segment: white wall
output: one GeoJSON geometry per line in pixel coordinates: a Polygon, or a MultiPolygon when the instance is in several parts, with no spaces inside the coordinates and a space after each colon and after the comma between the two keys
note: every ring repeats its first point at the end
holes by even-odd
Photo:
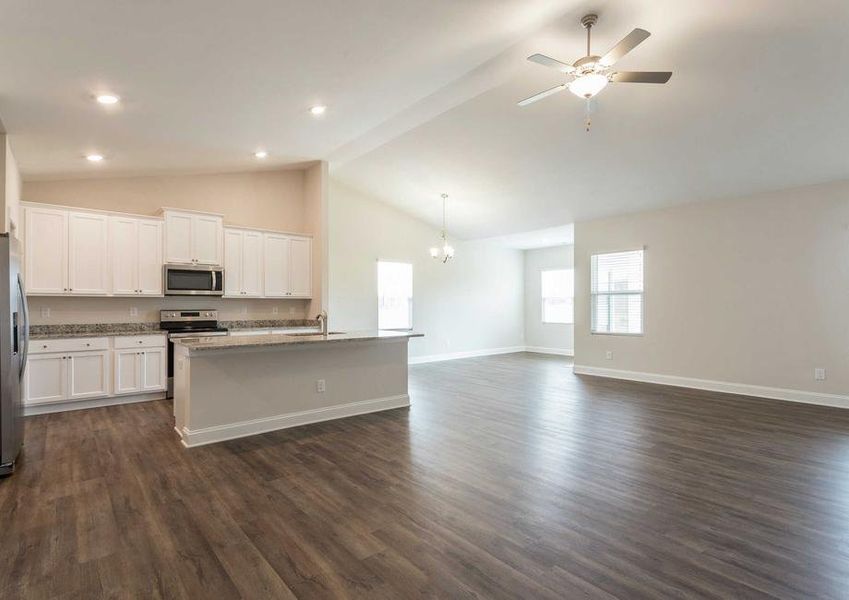
{"type": "Polygon", "coordinates": [[[427,253],[439,235],[436,229],[331,179],[329,202],[329,313],[331,329],[341,330],[372,329],[377,328],[377,301],[376,262],[381,259],[413,263],[414,292],[413,327],[426,337],[410,341],[410,357],[418,357],[523,346],[523,257],[521,251],[504,248],[491,242],[452,242],[456,249],[456,257],[446,265],[434,260],[427,253]]]}
{"type": "Polygon", "coordinates": [[[575,224],[576,316],[575,341],[576,365],[803,391],[818,394],[849,395],[849,181],[795,189],[730,200],[703,203],[575,224]],[[590,334],[589,269],[591,253],[632,249],[645,246],[645,336],[629,337],[590,334]],[[827,368],[827,381],[814,381],[814,367],[827,368]],[[613,351],[613,359],[605,359],[606,350],[613,351]]]}
{"type": "Polygon", "coordinates": [[[574,349],[574,324],[564,324],[542,323],[541,271],[553,269],[573,269],[573,246],[565,245],[524,251],[524,287],[525,291],[524,306],[525,342],[529,350],[548,351],[570,354],[574,349]]]}

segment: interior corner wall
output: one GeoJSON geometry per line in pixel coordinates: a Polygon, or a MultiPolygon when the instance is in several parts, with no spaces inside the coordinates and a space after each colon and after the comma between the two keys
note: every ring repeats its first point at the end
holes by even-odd
{"type": "Polygon", "coordinates": [[[820,395],[837,395],[837,400],[849,396],[849,182],[836,182],[728,200],[706,202],[575,224],[576,315],[575,352],[576,371],[583,367],[756,386],[820,395]],[[644,336],[591,335],[590,331],[590,256],[596,253],[644,248],[644,336]],[[814,380],[814,368],[826,368],[826,380],[814,380]]]}
{"type": "Polygon", "coordinates": [[[426,335],[410,341],[410,356],[414,358],[435,357],[511,349],[520,350],[524,347],[523,290],[523,252],[482,241],[451,241],[456,250],[455,258],[446,264],[433,260],[428,251],[440,234],[437,229],[386,204],[371,198],[331,179],[329,202],[329,314],[331,328],[338,330],[377,329],[377,263],[379,259],[413,263],[413,329],[426,335]]]}
{"type": "Polygon", "coordinates": [[[305,170],[304,181],[305,221],[309,229],[313,234],[313,243],[312,247],[313,257],[313,298],[309,304],[308,314],[311,318],[328,306],[328,190],[329,171],[327,162],[321,161],[305,170]]]}
{"type": "Polygon", "coordinates": [[[574,324],[542,323],[542,305],[541,274],[544,270],[573,268],[573,245],[563,245],[554,247],[524,250],[524,288],[525,292],[524,311],[525,342],[529,350],[535,351],[569,354],[574,352],[574,324]]]}

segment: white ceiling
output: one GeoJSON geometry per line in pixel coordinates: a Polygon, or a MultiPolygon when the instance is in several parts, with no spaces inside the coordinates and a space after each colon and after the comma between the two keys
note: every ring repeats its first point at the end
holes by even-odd
{"type": "Polygon", "coordinates": [[[252,151],[263,146],[271,152],[266,165],[329,158],[334,177],[437,225],[440,219],[440,192],[449,192],[448,223],[453,236],[480,238],[555,227],[604,215],[849,177],[849,130],[843,121],[849,101],[849,80],[842,75],[849,63],[849,2],[821,0],[814,6],[793,0],[600,0],[593,2],[526,0],[379,0],[306,2],[201,0],[33,2],[6,0],[0,6],[0,111],[25,178],[173,171],[232,170],[257,166],[252,151]],[[515,101],[560,82],[558,74],[524,60],[537,50],[570,62],[584,53],[579,17],[592,9],[601,14],[592,45],[600,53],[638,25],[653,35],[618,64],[622,69],[675,71],[667,86],[613,84],[598,97],[591,134],[583,132],[583,103],[567,92],[520,109],[515,101]],[[105,111],[91,101],[91,93],[111,89],[126,99],[117,111],[105,111]],[[330,107],[325,118],[313,120],[306,108],[321,101],[330,107]],[[108,157],[101,165],[89,165],[81,156],[96,149],[108,157]]]}

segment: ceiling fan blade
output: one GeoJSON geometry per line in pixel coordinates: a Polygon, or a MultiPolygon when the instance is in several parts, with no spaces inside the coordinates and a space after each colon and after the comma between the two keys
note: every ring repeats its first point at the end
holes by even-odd
{"type": "Polygon", "coordinates": [[[518,106],[525,106],[535,102],[544,98],[551,95],[567,89],[567,84],[561,84],[527,98],[519,102],[518,101],[518,106]]]}
{"type": "Polygon", "coordinates": [[[645,30],[637,28],[631,32],[617,44],[606,53],[599,61],[600,64],[607,67],[611,66],[642,42],[650,36],[649,32],[645,30]]]}
{"type": "Polygon", "coordinates": [[[559,71],[563,73],[570,73],[576,69],[572,66],[547,56],[537,53],[527,58],[527,60],[559,71]]]}
{"type": "Polygon", "coordinates": [[[624,71],[611,74],[611,81],[619,83],[644,83],[663,84],[668,82],[672,75],[672,72],[651,72],[629,71],[624,71]]]}

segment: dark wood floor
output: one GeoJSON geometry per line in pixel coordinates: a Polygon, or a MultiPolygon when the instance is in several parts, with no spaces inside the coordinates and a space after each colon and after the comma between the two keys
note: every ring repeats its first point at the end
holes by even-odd
{"type": "Polygon", "coordinates": [[[17,474],[0,483],[0,598],[351,598],[843,598],[849,597],[849,411],[574,376],[561,358],[516,354],[411,367],[412,408],[300,428],[191,450],[179,446],[165,401],[28,418],[24,459],[17,474]]]}

